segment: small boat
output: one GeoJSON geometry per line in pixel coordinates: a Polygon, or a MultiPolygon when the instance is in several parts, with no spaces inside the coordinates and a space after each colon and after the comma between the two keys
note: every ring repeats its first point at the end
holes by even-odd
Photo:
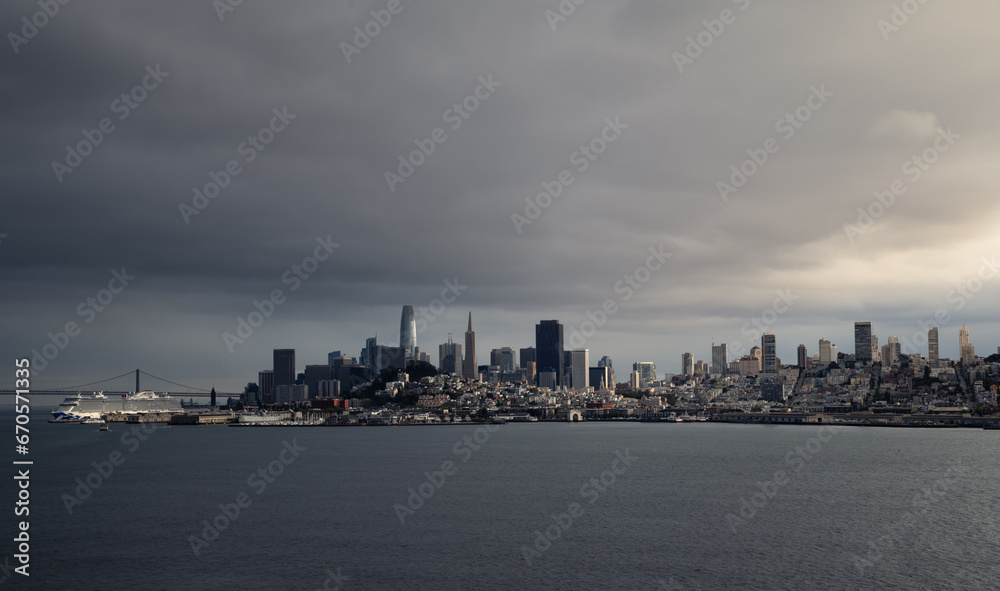
{"type": "Polygon", "coordinates": [[[110,431],[110,425],[107,423],[103,423],[99,429],[99,431],[110,431]]]}

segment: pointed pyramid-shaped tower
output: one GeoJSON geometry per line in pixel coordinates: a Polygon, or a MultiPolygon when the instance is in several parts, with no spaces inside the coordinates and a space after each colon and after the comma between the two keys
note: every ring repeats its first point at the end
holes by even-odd
{"type": "Polygon", "coordinates": [[[465,334],[465,353],[462,370],[462,377],[466,379],[478,379],[476,351],[476,336],[472,328],[471,310],[469,314],[468,328],[465,334]]]}

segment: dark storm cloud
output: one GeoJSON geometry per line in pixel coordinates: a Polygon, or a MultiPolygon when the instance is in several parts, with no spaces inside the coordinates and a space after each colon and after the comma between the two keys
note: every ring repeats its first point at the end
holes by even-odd
{"type": "MultiPolygon", "coordinates": [[[[450,331],[459,341],[471,308],[483,362],[491,347],[530,345],[537,320],[556,317],[575,327],[608,297],[621,307],[587,344],[594,359],[611,354],[621,366],[642,358],[674,370],[683,350],[707,358],[710,341],[746,340],[743,325],[771,305],[775,290],[790,289],[801,297],[773,326],[783,358],[827,335],[847,351],[852,320],[871,319],[880,338],[907,333],[942,304],[953,286],[977,272],[980,258],[997,254],[995,193],[996,97],[994,7],[974,2],[926,4],[886,40],[877,22],[892,15],[892,2],[798,5],[784,2],[584,3],[553,30],[545,14],[559,2],[409,2],[347,62],[343,50],[388,2],[303,2],[287,5],[246,1],[219,17],[211,2],[70,2],[25,44],[3,51],[2,165],[3,352],[10,358],[40,347],[69,321],[83,322],[78,306],[107,286],[112,270],[125,268],[137,278],[43,372],[52,386],[109,376],[136,366],[193,383],[235,389],[269,365],[271,347],[296,346],[302,362],[320,362],[331,349],[356,355],[367,335],[395,341],[401,305],[427,306],[456,277],[469,288],[417,338],[431,356],[450,331]],[[926,126],[952,128],[963,137],[853,242],[844,228],[902,173],[903,163],[933,144],[926,126]],[[289,297],[251,338],[230,353],[221,337],[276,288],[289,297]],[[781,148],[724,202],[716,186],[771,137],[781,148]],[[60,182],[52,166],[106,117],[116,128],[60,182]],[[614,287],[661,245],[674,256],[625,302],[614,287]],[[385,177],[438,127],[448,136],[407,179],[390,187],[385,177]],[[282,277],[327,237],[340,245],[294,293],[282,277]],[[566,169],[574,181],[520,233],[513,219],[566,169]],[[271,123],[276,108],[295,116],[250,163],[237,147],[271,123]],[[821,86],[833,94],[788,138],[775,125],[821,86]],[[578,150],[600,136],[610,117],[629,127],[581,172],[578,150]],[[181,212],[232,159],[240,170],[197,214],[181,212]],[[167,73],[123,119],[113,102],[145,80],[150,68],[167,73]],[[447,117],[490,76],[498,84],[456,128],[447,117]],[[707,29],[713,41],[679,71],[678,60],[707,29]],[[717,36],[710,32],[725,9],[733,19],[717,36]]],[[[964,308],[974,339],[996,326],[985,305],[998,287],[989,282],[964,308]]],[[[39,5],[20,1],[0,8],[2,32],[18,32],[39,5]]]]}

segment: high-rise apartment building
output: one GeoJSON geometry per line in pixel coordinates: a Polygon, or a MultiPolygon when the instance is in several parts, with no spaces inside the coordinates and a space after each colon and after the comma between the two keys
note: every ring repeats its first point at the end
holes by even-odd
{"type": "Polygon", "coordinates": [[[542,320],[536,326],[536,342],[535,349],[537,374],[541,376],[552,371],[555,375],[555,386],[563,385],[563,377],[565,368],[563,342],[563,325],[556,320],[542,320]]]}
{"type": "Polygon", "coordinates": [[[929,361],[933,364],[939,362],[939,331],[938,327],[933,327],[928,332],[928,345],[929,361]]]}
{"type": "Polygon", "coordinates": [[[805,369],[807,365],[807,360],[808,356],[807,352],[807,348],[805,344],[799,344],[797,351],[797,366],[801,369],[805,369]]]}
{"type": "Polygon", "coordinates": [[[681,363],[682,374],[686,376],[692,376],[694,373],[694,361],[693,354],[687,352],[682,354],[682,365],[681,363]]]}
{"type": "Polygon", "coordinates": [[[974,347],[969,340],[969,332],[966,326],[964,324],[959,332],[959,349],[961,364],[967,366],[973,364],[975,358],[974,347]]]}

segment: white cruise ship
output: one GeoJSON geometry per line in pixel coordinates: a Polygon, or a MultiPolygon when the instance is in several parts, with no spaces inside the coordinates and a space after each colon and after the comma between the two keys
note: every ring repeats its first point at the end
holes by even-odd
{"type": "Polygon", "coordinates": [[[78,394],[67,398],[53,412],[53,422],[79,422],[87,418],[98,419],[108,413],[117,413],[132,414],[158,412],[183,412],[179,399],[158,395],[151,391],[144,391],[120,396],[115,395],[107,396],[102,393],[91,395],[78,394]]]}

